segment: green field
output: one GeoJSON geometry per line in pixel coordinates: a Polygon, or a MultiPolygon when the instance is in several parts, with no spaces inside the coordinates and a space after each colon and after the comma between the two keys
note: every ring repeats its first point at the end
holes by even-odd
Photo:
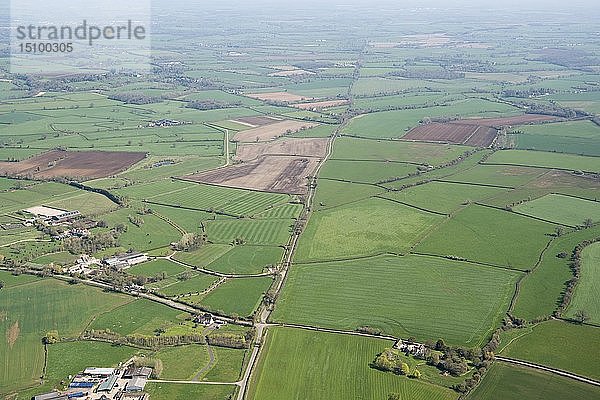
{"type": "Polygon", "coordinates": [[[501,351],[500,355],[521,360],[527,361],[571,372],[598,380],[600,376],[600,367],[595,352],[591,351],[597,343],[600,328],[596,327],[575,324],[556,320],[552,320],[530,327],[507,332],[511,335],[505,338],[501,336],[501,351]]]}
{"type": "Polygon", "coordinates": [[[599,268],[600,262],[600,243],[597,242],[587,247],[582,251],[581,260],[581,276],[566,314],[570,317],[574,317],[578,310],[584,310],[589,317],[589,322],[596,324],[600,324],[600,306],[598,296],[600,289],[600,272],[599,268]]]}
{"type": "Polygon", "coordinates": [[[356,161],[329,160],[320,171],[320,178],[334,179],[353,182],[368,183],[375,183],[394,178],[405,177],[416,171],[415,165],[389,162],[356,161]]]}
{"type": "Polygon", "coordinates": [[[313,332],[294,329],[274,328],[268,332],[264,355],[253,378],[249,399],[258,400],[302,399],[354,399],[375,400],[386,399],[390,393],[400,393],[403,398],[430,400],[457,399],[457,394],[447,388],[378,371],[369,367],[375,356],[393,343],[384,340],[313,332]]]}
{"type": "Polygon", "coordinates": [[[456,210],[462,206],[466,206],[472,202],[495,196],[506,191],[506,189],[465,184],[459,184],[440,182],[432,182],[424,185],[421,185],[398,192],[390,192],[382,196],[416,207],[420,207],[435,212],[448,214],[456,210]]]}
{"type": "MultiPolygon", "coordinates": [[[[544,254],[538,267],[524,278],[521,284],[519,295],[516,300],[514,312],[516,316],[530,320],[542,316],[549,316],[557,307],[567,283],[573,276],[570,267],[570,257],[575,247],[581,242],[594,239],[600,235],[600,226],[589,229],[574,232],[555,239],[544,254]],[[563,252],[568,256],[562,259],[557,256],[563,252]]],[[[586,281],[580,281],[579,285],[586,281]]]]}
{"type": "Polygon", "coordinates": [[[149,395],[154,400],[188,400],[192,399],[213,400],[224,400],[234,393],[236,387],[232,385],[209,385],[191,384],[169,383],[148,383],[145,388],[149,395]]]}
{"type": "Polygon", "coordinates": [[[40,339],[50,330],[57,330],[62,337],[77,336],[82,332],[95,316],[105,311],[109,311],[129,301],[125,296],[108,294],[96,289],[81,285],[70,285],[56,280],[48,279],[42,280],[24,276],[14,278],[4,272],[0,272],[0,279],[8,283],[7,287],[0,291],[0,334],[4,343],[0,348],[0,359],[2,363],[0,370],[1,394],[5,395],[13,391],[23,389],[33,385],[41,374],[44,362],[44,350],[40,339]],[[13,368],[16,364],[20,368],[13,368]]]}
{"type": "Polygon", "coordinates": [[[295,257],[296,261],[318,261],[348,258],[386,253],[404,253],[421,238],[436,224],[442,221],[443,217],[433,214],[424,212],[387,200],[374,198],[330,209],[315,212],[312,216],[300,242],[295,257]]]}
{"type": "Polygon", "coordinates": [[[268,289],[272,283],[272,279],[268,277],[262,277],[260,278],[245,278],[231,279],[222,284],[201,300],[202,305],[212,310],[222,312],[228,315],[236,314],[243,317],[250,316],[255,310],[262,300],[262,296],[268,289]]]}
{"type": "Polygon", "coordinates": [[[168,326],[179,322],[185,314],[160,304],[143,299],[131,301],[126,304],[116,308],[106,310],[95,318],[89,328],[99,330],[107,329],[122,335],[138,334],[145,335],[153,335],[155,329],[168,326]]]}
{"type": "Polygon", "coordinates": [[[564,225],[571,226],[583,226],[585,219],[590,219],[594,222],[600,221],[600,202],[585,200],[573,197],[555,194],[550,194],[535,200],[521,204],[513,209],[516,212],[564,225]]]}
{"type": "Polygon", "coordinates": [[[249,244],[274,245],[284,245],[289,241],[290,231],[294,220],[288,219],[233,219],[229,220],[222,220],[208,221],[205,223],[207,235],[209,240],[214,243],[228,244],[232,242],[236,239],[242,239],[249,244]]]}
{"type": "Polygon", "coordinates": [[[421,340],[442,338],[451,343],[472,346],[480,345],[495,327],[508,307],[508,303],[513,292],[517,273],[455,261],[421,256],[392,257],[388,256],[341,262],[299,265],[292,266],[288,280],[273,315],[273,319],[278,321],[349,330],[367,325],[381,329],[390,334],[406,337],[415,336],[421,340]]]}
{"type": "Polygon", "coordinates": [[[580,156],[576,155],[555,153],[538,151],[516,150],[503,150],[494,153],[486,162],[492,164],[500,164],[517,165],[537,167],[562,169],[576,171],[592,172],[596,173],[600,172],[600,157],[580,156]]]}
{"type": "Polygon", "coordinates": [[[164,272],[167,277],[177,275],[188,270],[188,268],[182,266],[165,259],[159,259],[137,265],[127,269],[127,273],[132,275],[139,276],[152,277],[163,274],[164,272]]]}
{"type": "Polygon", "coordinates": [[[553,232],[554,225],[520,216],[505,211],[474,205],[459,212],[431,234],[415,248],[416,252],[446,256],[458,256],[471,261],[487,263],[512,268],[524,270],[531,269],[549,240],[546,235],[553,232]]]}
{"type": "Polygon", "coordinates": [[[468,399],[479,400],[520,400],[524,399],[533,400],[559,399],[568,400],[593,399],[600,397],[600,389],[591,385],[579,382],[552,374],[519,367],[515,367],[497,362],[492,366],[482,382],[468,397],[468,399]]]}
{"type": "Polygon", "coordinates": [[[238,246],[234,247],[222,256],[209,264],[207,268],[219,272],[229,274],[252,274],[261,273],[270,265],[275,266],[279,264],[283,256],[284,251],[282,247],[262,246],[254,246],[247,245],[243,246],[238,246]]]}
{"type": "Polygon", "coordinates": [[[493,185],[505,187],[514,187],[524,185],[545,173],[545,170],[537,168],[510,166],[479,165],[474,168],[469,169],[450,176],[444,179],[449,181],[465,183],[482,184],[493,185]]]}
{"type": "Polygon", "coordinates": [[[529,149],[545,151],[552,151],[585,155],[592,156],[600,156],[600,127],[590,121],[571,121],[571,122],[537,125],[520,127],[518,130],[523,133],[512,135],[511,136],[519,149],[529,149]]]}

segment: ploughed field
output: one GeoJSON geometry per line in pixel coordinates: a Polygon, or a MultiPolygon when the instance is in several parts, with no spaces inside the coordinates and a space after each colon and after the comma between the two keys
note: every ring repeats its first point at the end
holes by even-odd
{"type": "Polygon", "coordinates": [[[0,162],[0,175],[6,175],[24,177],[31,177],[37,179],[49,179],[61,177],[91,179],[111,176],[123,171],[145,158],[147,153],[137,152],[97,151],[87,151],[83,152],[73,151],[53,150],[19,162],[0,162]]]}

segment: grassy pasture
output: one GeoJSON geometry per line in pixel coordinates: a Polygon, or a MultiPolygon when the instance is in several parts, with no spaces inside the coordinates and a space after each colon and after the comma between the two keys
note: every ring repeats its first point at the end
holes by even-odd
{"type": "Polygon", "coordinates": [[[545,151],[553,151],[565,153],[570,153],[593,156],[600,156],[600,127],[589,121],[572,121],[561,123],[526,126],[518,128],[522,133],[510,136],[517,143],[517,148],[524,149],[531,149],[545,151]]]}
{"type": "MultiPolygon", "coordinates": [[[[567,234],[554,240],[543,256],[541,263],[534,271],[523,279],[517,300],[515,304],[514,315],[530,320],[542,316],[549,316],[557,307],[567,282],[572,276],[569,257],[560,259],[557,254],[564,253],[570,255],[575,247],[582,241],[593,239],[600,236],[600,227],[592,228],[567,234]]],[[[587,285],[584,280],[580,280],[579,285],[587,285]]],[[[591,313],[592,309],[587,311],[591,313]]]]}
{"type": "Polygon", "coordinates": [[[319,179],[317,183],[318,190],[316,192],[313,209],[318,210],[340,206],[341,205],[364,200],[376,195],[385,193],[384,189],[378,187],[370,184],[349,183],[345,182],[326,179],[319,179]]]}
{"type": "Polygon", "coordinates": [[[355,160],[408,162],[432,165],[438,165],[457,158],[469,149],[465,146],[424,143],[420,143],[396,141],[376,140],[360,138],[355,138],[343,137],[336,140],[331,160],[355,160]]]}
{"type": "Polygon", "coordinates": [[[217,259],[232,249],[231,245],[209,243],[204,245],[200,249],[190,252],[178,252],[174,255],[174,259],[194,266],[204,268],[217,259]]]}
{"type": "Polygon", "coordinates": [[[506,336],[501,335],[501,355],[568,371],[595,379],[600,379],[600,366],[597,362],[597,358],[592,350],[596,344],[600,328],[591,326],[579,325],[557,320],[551,320],[534,326],[507,332],[506,336]]]}
{"type": "Polygon", "coordinates": [[[238,238],[242,238],[249,244],[278,245],[285,245],[289,239],[293,220],[279,219],[234,219],[230,220],[223,220],[207,221],[205,224],[208,237],[211,242],[228,244],[238,238]]]}
{"type": "Polygon", "coordinates": [[[436,212],[448,214],[455,210],[472,202],[490,197],[506,191],[506,189],[465,184],[459,184],[440,182],[432,182],[427,184],[414,187],[398,192],[392,192],[386,193],[383,197],[389,198],[398,201],[417,207],[424,208],[436,212]]]}
{"type": "Polygon", "coordinates": [[[8,273],[0,272],[0,279],[10,283],[0,291],[0,335],[3,343],[0,347],[0,359],[2,363],[0,370],[0,394],[7,394],[15,390],[26,388],[34,383],[41,374],[44,362],[44,352],[41,340],[49,330],[58,330],[61,336],[78,336],[94,316],[104,311],[112,309],[129,301],[125,296],[104,293],[101,290],[80,285],[71,285],[51,279],[42,280],[28,277],[19,277],[11,278],[8,273]]]}
{"type": "Polygon", "coordinates": [[[585,248],[582,253],[581,268],[581,277],[575,289],[574,295],[566,313],[570,317],[574,317],[578,310],[582,310],[586,311],[590,318],[589,322],[596,324],[600,324],[600,306],[598,296],[600,289],[600,243],[597,242],[585,248]]]}
{"type": "Polygon", "coordinates": [[[283,248],[270,246],[254,246],[247,245],[243,246],[236,246],[222,256],[209,264],[207,268],[219,272],[229,274],[251,274],[262,273],[267,265],[276,265],[280,263],[284,252],[283,248]]]}
{"type": "Polygon", "coordinates": [[[564,225],[571,226],[582,226],[585,219],[589,218],[596,222],[600,221],[600,202],[592,201],[556,194],[549,194],[545,196],[522,204],[512,209],[518,213],[532,216],[564,225]]]}
{"type": "Polygon", "coordinates": [[[416,166],[409,164],[383,162],[363,161],[351,161],[329,160],[320,171],[320,177],[323,178],[340,180],[353,182],[368,183],[375,183],[392,178],[404,177],[416,171],[416,166]]]}
{"type": "Polygon", "coordinates": [[[147,384],[145,389],[153,400],[188,400],[192,399],[213,400],[221,400],[226,399],[229,395],[233,395],[236,389],[235,385],[205,385],[191,384],[169,383],[151,383],[147,384]]]}
{"type": "Polygon", "coordinates": [[[181,312],[151,301],[143,299],[139,299],[106,311],[96,317],[89,328],[98,330],[107,329],[122,335],[136,334],[147,335],[153,335],[155,329],[175,323],[182,314],[181,312]]]}
{"type": "Polygon", "coordinates": [[[255,310],[262,300],[262,296],[268,289],[272,283],[272,279],[268,277],[260,278],[247,278],[229,279],[203,298],[200,303],[204,306],[212,310],[221,311],[229,315],[236,314],[243,317],[250,316],[255,310]]]}
{"type": "Polygon", "coordinates": [[[373,400],[386,399],[389,393],[401,393],[404,398],[429,400],[456,399],[457,395],[449,389],[423,382],[380,372],[369,367],[375,356],[393,343],[384,340],[305,331],[296,329],[274,328],[268,332],[264,359],[260,360],[257,371],[253,376],[253,383],[250,387],[249,399],[257,400],[300,399],[358,399],[373,400]]]}
{"type": "Polygon", "coordinates": [[[143,276],[150,277],[165,273],[167,277],[173,276],[179,274],[188,270],[188,268],[182,266],[165,259],[158,259],[137,265],[127,269],[127,273],[138,276],[143,276]]]}
{"type": "Polygon", "coordinates": [[[167,296],[174,296],[189,293],[202,292],[207,289],[219,279],[214,276],[202,273],[196,273],[194,276],[186,280],[178,280],[171,284],[170,285],[161,287],[160,292],[161,293],[167,296]]]}
{"type": "Polygon", "coordinates": [[[542,169],[525,167],[509,166],[479,165],[475,167],[452,175],[443,180],[465,183],[484,184],[508,187],[514,187],[524,185],[545,173],[546,171],[542,169]]]}
{"type": "Polygon", "coordinates": [[[418,252],[446,256],[458,256],[472,261],[488,263],[523,270],[531,269],[549,240],[546,235],[554,232],[554,225],[500,210],[480,206],[472,205],[459,212],[433,232],[414,249],[418,252]]]}
{"type": "Polygon", "coordinates": [[[507,308],[518,273],[432,257],[416,256],[395,257],[385,256],[357,260],[316,264],[298,264],[293,266],[284,289],[273,314],[273,320],[348,330],[366,325],[382,329],[386,333],[405,337],[414,336],[422,340],[443,338],[449,343],[473,346],[481,344],[498,323],[507,308]]]}
{"type": "Polygon", "coordinates": [[[555,168],[569,170],[578,170],[597,173],[600,172],[600,157],[593,157],[537,151],[517,150],[504,150],[494,153],[485,163],[496,164],[519,165],[547,168],[555,168]]]}
{"type": "Polygon", "coordinates": [[[496,362],[491,367],[483,380],[467,398],[471,400],[519,400],[523,399],[534,400],[558,399],[569,400],[590,399],[600,397],[600,389],[591,385],[552,374],[496,362]]]}
{"type": "Polygon", "coordinates": [[[299,243],[295,257],[296,261],[319,261],[348,258],[386,253],[404,253],[421,238],[436,224],[442,221],[444,217],[424,212],[384,199],[374,198],[334,208],[318,211],[313,214],[299,243]]]}

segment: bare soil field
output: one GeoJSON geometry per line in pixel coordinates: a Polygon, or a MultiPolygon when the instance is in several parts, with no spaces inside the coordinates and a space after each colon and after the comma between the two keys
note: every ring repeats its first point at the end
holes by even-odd
{"type": "Polygon", "coordinates": [[[80,152],[57,150],[53,150],[19,162],[0,162],[0,175],[29,177],[39,179],[48,179],[60,177],[93,179],[111,176],[123,171],[145,158],[147,153],[135,152],[84,151],[80,152]]]}
{"type": "Polygon", "coordinates": [[[326,157],[328,140],[327,138],[283,138],[283,139],[271,142],[263,143],[250,143],[242,144],[237,147],[236,159],[243,162],[248,162],[267,155],[294,156],[299,156],[323,158],[326,157]]]}
{"type": "Polygon", "coordinates": [[[560,120],[560,118],[554,116],[535,114],[524,114],[524,115],[500,118],[488,118],[466,119],[448,122],[452,124],[473,125],[477,125],[500,128],[500,127],[513,126],[560,120]]]}
{"type": "Polygon", "coordinates": [[[248,97],[265,101],[271,101],[286,102],[290,103],[297,102],[301,101],[314,100],[314,98],[306,97],[294,94],[287,92],[271,92],[269,93],[259,93],[247,94],[248,97]]]}
{"type": "Polygon", "coordinates": [[[282,119],[273,117],[265,116],[255,116],[251,117],[244,117],[231,120],[233,122],[253,127],[257,127],[266,125],[271,124],[282,121],[282,119]]]}
{"type": "Polygon", "coordinates": [[[293,107],[298,108],[304,110],[316,110],[323,109],[340,106],[348,104],[348,100],[331,100],[329,101],[316,102],[306,103],[302,103],[294,104],[293,107]]]}
{"type": "Polygon", "coordinates": [[[253,142],[270,141],[291,132],[292,133],[297,132],[304,129],[308,129],[316,126],[319,124],[293,120],[285,120],[283,121],[274,123],[259,127],[246,130],[239,132],[234,136],[233,140],[239,142],[253,142]]]}
{"type": "Polygon", "coordinates": [[[457,144],[461,144],[478,147],[487,147],[492,144],[497,134],[497,129],[486,126],[459,124],[433,123],[429,123],[418,126],[409,131],[402,139],[409,140],[435,142],[457,144]]]}
{"type": "Polygon", "coordinates": [[[188,176],[183,178],[190,181],[215,185],[276,193],[297,194],[306,194],[308,190],[306,178],[314,173],[321,159],[310,157],[278,156],[265,156],[251,162],[234,165],[188,176]]]}

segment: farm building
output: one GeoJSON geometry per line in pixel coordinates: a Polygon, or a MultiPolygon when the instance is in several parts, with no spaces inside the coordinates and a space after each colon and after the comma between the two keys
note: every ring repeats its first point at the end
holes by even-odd
{"type": "Polygon", "coordinates": [[[114,374],[116,369],[112,368],[103,368],[89,367],[84,370],[83,374],[91,377],[100,378],[106,378],[114,374]]]}
{"type": "Polygon", "coordinates": [[[109,392],[114,388],[118,378],[118,374],[116,373],[111,375],[107,378],[107,379],[100,383],[100,384],[96,390],[98,392],[109,392]]]}
{"type": "Polygon", "coordinates": [[[105,259],[103,263],[109,267],[119,269],[123,269],[131,267],[131,266],[145,262],[149,259],[147,255],[142,253],[132,252],[105,259]]]}
{"type": "Polygon", "coordinates": [[[33,397],[33,400],[68,400],[68,396],[66,394],[62,394],[57,392],[53,392],[49,393],[36,396],[33,397]]]}
{"type": "Polygon", "coordinates": [[[142,377],[148,379],[152,373],[152,369],[148,367],[137,367],[132,364],[125,371],[123,375],[124,380],[125,379],[131,379],[135,377],[142,377]]]}
{"type": "Polygon", "coordinates": [[[204,313],[204,314],[196,316],[193,321],[195,323],[200,324],[204,326],[208,326],[212,325],[215,321],[212,314],[208,313],[204,313]]]}
{"type": "Polygon", "coordinates": [[[147,382],[147,379],[142,377],[135,377],[132,379],[126,384],[125,389],[126,392],[139,392],[143,391],[147,382]]]}
{"type": "Polygon", "coordinates": [[[143,392],[120,392],[115,396],[115,400],[148,400],[148,394],[143,392]]]}
{"type": "Polygon", "coordinates": [[[37,206],[29,208],[22,210],[25,212],[34,215],[36,219],[40,219],[47,222],[56,223],[66,222],[81,216],[80,211],[76,210],[69,211],[45,206],[37,206]]]}

